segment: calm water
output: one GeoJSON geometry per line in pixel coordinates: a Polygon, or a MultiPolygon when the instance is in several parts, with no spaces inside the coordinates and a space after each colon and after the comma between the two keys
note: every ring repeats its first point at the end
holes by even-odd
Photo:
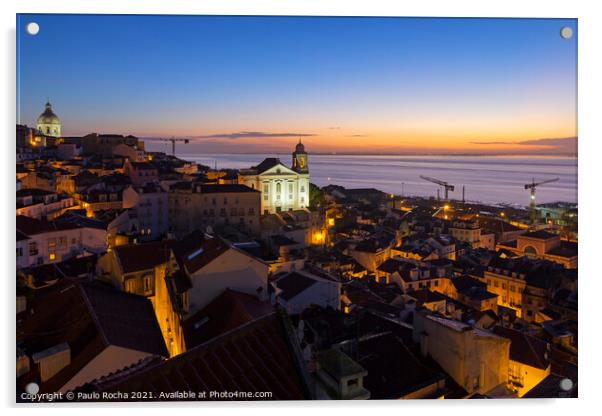
{"type": "MultiPolygon", "coordinates": [[[[536,193],[538,203],[558,201],[577,202],[577,159],[569,157],[493,156],[394,156],[316,155],[309,154],[310,181],[320,186],[336,184],[349,188],[373,187],[389,193],[402,194],[402,187],[405,195],[428,196],[436,196],[438,186],[420,179],[420,175],[433,177],[456,185],[455,191],[450,193],[450,198],[461,199],[463,184],[467,200],[489,203],[500,203],[529,205],[529,193],[523,186],[534,178],[536,182],[559,177],[559,181],[541,186],[536,193]]],[[[260,163],[266,156],[257,154],[181,154],[177,157],[213,167],[217,164],[218,168],[245,168],[260,163]]],[[[291,160],[290,154],[268,155],[268,157],[278,156],[285,165],[290,166],[291,160]]]]}

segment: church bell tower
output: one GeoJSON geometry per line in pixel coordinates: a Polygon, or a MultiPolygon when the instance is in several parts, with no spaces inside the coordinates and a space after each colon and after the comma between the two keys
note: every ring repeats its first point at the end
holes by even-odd
{"type": "Polygon", "coordinates": [[[303,144],[302,145],[301,138],[296,146],[295,150],[292,154],[292,170],[293,170],[299,173],[308,173],[308,157],[303,144]]]}

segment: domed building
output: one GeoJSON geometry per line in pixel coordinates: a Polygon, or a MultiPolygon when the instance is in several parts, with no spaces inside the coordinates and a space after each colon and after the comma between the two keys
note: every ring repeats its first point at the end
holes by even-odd
{"type": "Polygon", "coordinates": [[[49,101],[45,105],[45,110],[37,119],[37,129],[40,133],[48,136],[59,137],[61,136],[61,125],[60,120],[56,114],[52,110],[52,106],[49,101]]]}

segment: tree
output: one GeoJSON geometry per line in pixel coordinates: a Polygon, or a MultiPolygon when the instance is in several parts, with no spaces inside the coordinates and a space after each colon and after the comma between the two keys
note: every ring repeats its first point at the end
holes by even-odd
{"type": "Polygon", "coordinates": [[[324,192],[316,185],[310,182],[309,191],[309,198],[310,208],[314,209],[316,208],[323,207],[327,204],[324,196],[324,192]]]}

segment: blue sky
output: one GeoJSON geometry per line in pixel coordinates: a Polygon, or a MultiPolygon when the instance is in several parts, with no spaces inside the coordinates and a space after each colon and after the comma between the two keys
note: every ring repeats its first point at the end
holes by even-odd
{"type": "Polygon", "coordinates": [[[48,97],[61,118],[65,135],[78,135],[93,132],[132,134],[143,136],[189,136],[198,138],[190,148],[214,151],[254,151],[268,145],[273,149],[288,149],[298,133],[306,135],[305,141],[317,151],[357,151],[407,152],[464,150],[485,153],[495,151],[534,152],[551,150],[549,146],[523,145],[536,139],[576,137],[576,74],[577,20],[534,19],[331,18],[271,17],[68,15],[18,15],[18,122],[33,125],[48,97]],[[30,20],[41,25],[37,36],[26,35],[24,28],[30,20]],[[559,31],[562,26],[570,26],[576,35],[571,39],[560,38],[559,31]]]}

